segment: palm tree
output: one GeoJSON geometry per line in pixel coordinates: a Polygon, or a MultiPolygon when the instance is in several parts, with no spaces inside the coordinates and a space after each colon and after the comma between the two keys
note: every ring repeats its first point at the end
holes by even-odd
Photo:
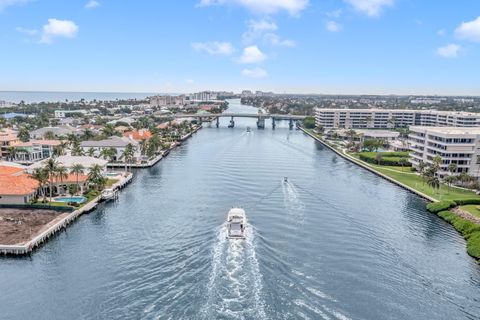
{"type": "Polygon", "coordinates": [[[350,141],[352,141],[356,138],[357,134],[355,130],[351,129],[349,130],[348,130],[346,134],[350,141]]]}
{"type": "Polygon", "coordinates": [[[436,155],[432,160],[433,165],[436,169],[437,171],[440,170],[442,162],[442,158],[438,155],[436,155]]]}
{"type": "Polygon", "coordinates": [[[425,176],[424,176],[427,165],[426,164],[424,161],[420,160],[417,167],[418,167],[418,170],[422,178],[422,184],[426,183],[425,182],[425,176]]]}
{"type": "Polygon", "coordinates": [[[80,141],[79,140],[78,137],[73,133],[69,133],[67,134],[67,138],[68,144],[72,147],[74,147],[75,143],[80,141]]]}
{"type": "Polygon", "coordinates": [[[107,148],[103,148],[100,153],[101,156],[106,160],[113,162],[117,153],[115,148],[111,147],[107,148]]]}
{"type": "Polygon", "coordinates": [[[16,152],[16,148],[13,146],[9,146],[7,149],[8,154],[10,159],[10,161],[14,161],[15,160],[16,152]]]}
{"type": "Polygon", "coordinates": [[[87,155],[91,157],[94,157],[95,153],[95,149],[92,147],[90,147],[87,152],[87,155]]]}
{"type": "Polygon", "coordinates": [[[89,140],[93,138],[94,136],[94,134],[90,129],[86,128],[83,132],[83,139],[85,140],[89,140]]]}
{"type": "Polygon", "coordinates": [[[435,189],[439,189],[440,187],[440,181],[438,177],[434,175],[428,177],[427,183],[434,191],[435,194],[435,189]]]}
{"type": "Polygon", "coordinates": [[[43,197],[43,202],[46,202],[46,194],[44,188],[48,181],[48,174],[46,170],[41,168],[36,168],[32,173],[31,177],[39,182],[39,184],[40,192],[43,197]]]}
{"type": "Polygon", "coordinates": [[[50,202],[52,201],[53,183],[53,179],[55,176],[57,172],[57,170],[59,166],[58,162],[53,158],[49,158],[46,163],[44,168],[46,172],[48,175],[49,191],[50,197],[50,202]]]}
{"type": "Polygon", "coordinates": [[[134,144],[129,143],[125,148],[125,149],[122,155],[122,159],[123,157],[125,161],[125,170],[128,171],[127,164],[128,164],[132,162],[134,157],[134,154],[136,150],[135,146],[132,145],[134,144]]]}
{"type": "Polygon", "coordinates": [[[70,173],[76,175],[77,191],[81,190],[80,189],[79,182],[79,176],[80,174],[84,174],[85,168],[82,164],[73,164],[73,165],[70,170],[70,173]]]}
{"type": "Polygon", "coordinates": [[[452,162],[452,164],[451,162],[448,166],[448,170],[450,173],[450,175],[452,175],[456,172],[458,167],[457,164],[452,162]]]}
{"type": "Polygon", "coordinates": [[[99,191],[101,187],[105,185],[106,181],[106,179],[103,174],[103,170],[101,166],[97,164],[94,165],[89,168],[88,179],[88,180],[95,185],[96,190],[99,191]]]}
{"type": "Polygon", "coordinates": [[[147,140],[143,139],[139,142],[139,143],[141,154],[141,155],[145,155],[146,154],[147,146],[147,140]]]}
{"type": "Polygon", "coordinates": [[[72,156],[82,156],[83,154],[83,149],[82,149],[79,141],[75,140],[73,143],[73,146],[71,152],[72,156]]]}
{"type": "Polygon", "coordinates": [[[103,135],[107,136],[105,137],[110,137],[116,134],[115,127],[111,124],[106,124],[102,130],[103,135]]]}
{"type": "Polygon", "coordinates": [[[68,169],[64,166],[58,166],[57,170],[56,171],[56,175],[57,177],[60,181],[60,185],[63,186],[63,181],[68,178],[68,169]]]}

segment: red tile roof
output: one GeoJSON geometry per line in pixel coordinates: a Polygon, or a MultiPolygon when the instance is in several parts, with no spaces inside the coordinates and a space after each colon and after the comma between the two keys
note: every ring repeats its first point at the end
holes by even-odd
{"type": "Polygon", "coordinates": [[[0,175],[0,196],[5,195],[14,195],[16,196],[29,195],[33,193],[38,189],[39,185],[38,181],[34,180],[29,174],[23,174],[19,175],[0,175]]]}
{"type": "Polygon", "coordinates": [[[22,168],[17,167],[0,165],[0,176],[9,176],[13,175],[18,174],[24,171],[22,168]]]}
{"type": "MultiPolygon", "coordinates": [[[[72,184],[70,183],[75,183],[77,182],[77,178],[76,174],[69,174],[67,178],[63,178],[63,183],[72,184]]],[[[88,176],[86,175],[79,174],[78,179],[79,183],[82,183],[88,180],[88,176]]],[[[59,177],[55,177],[53,180],[54,183],[60,183],[61,179],[59,177]]]]}
{"type": "Polygon", "coordinates": [[[138,141],[139,140],[144,140],[149,139],[152,135],[150,131],[148,130],[140,130],[138,131],[127,131],[123,133],[124,138],[125,137],[128,137],[138,141]]]}

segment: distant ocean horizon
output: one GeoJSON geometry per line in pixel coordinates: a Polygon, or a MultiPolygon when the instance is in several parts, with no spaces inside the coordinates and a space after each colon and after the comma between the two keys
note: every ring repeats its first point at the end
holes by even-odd
{"type": "Polygon", "coordinates": [[[23,101],[26,103],[47,102],[56,102],[68,100],[69,101],[78,101],[84,98],[86,101],[99,100],[104,101],[122,99],[143,99],[149,96],[160,94],[166,94],[164,93],[140,92],[64,92],[60,91],[56,92],[52,91],[0,91],[0,100],[16,103],[23,101]]]}

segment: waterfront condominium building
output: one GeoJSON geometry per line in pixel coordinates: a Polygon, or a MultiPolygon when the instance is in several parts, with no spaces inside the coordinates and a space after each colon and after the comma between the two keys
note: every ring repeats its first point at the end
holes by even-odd
{"type": "Polygon", "coordinates": [[[415,125],[420,126],[440,126],[463,127],[480,127],[480,113],[428,110],[383,109],[350,109],[316,108],[315,111],[316,124],[325,128],[354,128],[379,129],[403,127],[407,127],[415,125]]]}
{"type": "Polygon", "coordinates": [[[457,173],[464,172],[480,178],[480,128],[448,127],[410,126],[409,131],[410,161],[414,167],[418,168],[419,163],[422,161],[427,164],[432,164],[433,158],[438,155],[442,158],[439,174],[443,176],[449,175],[448,166],[451,162],[457,165],[457,173]]]}

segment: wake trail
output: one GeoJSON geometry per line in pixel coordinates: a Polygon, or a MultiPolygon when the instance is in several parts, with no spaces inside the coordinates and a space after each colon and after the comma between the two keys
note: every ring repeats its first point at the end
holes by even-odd
{"type": "Polygon", "coordinates": [[[227,233],[226,226],[222,225],[212,251],[212,268],[207,288],[206,296],[207,300],[205,305],[202,309],[201,316],[205,319],[223,318],[238,319],[252,318],[259,319],[266,319],[265,308],[262,293],[262,277],[259,268],[259,264],[256,255],[254,235],[254,231],[247,220],[245,230],[245,240],[233,240],[227,239],[227,233]]]}

